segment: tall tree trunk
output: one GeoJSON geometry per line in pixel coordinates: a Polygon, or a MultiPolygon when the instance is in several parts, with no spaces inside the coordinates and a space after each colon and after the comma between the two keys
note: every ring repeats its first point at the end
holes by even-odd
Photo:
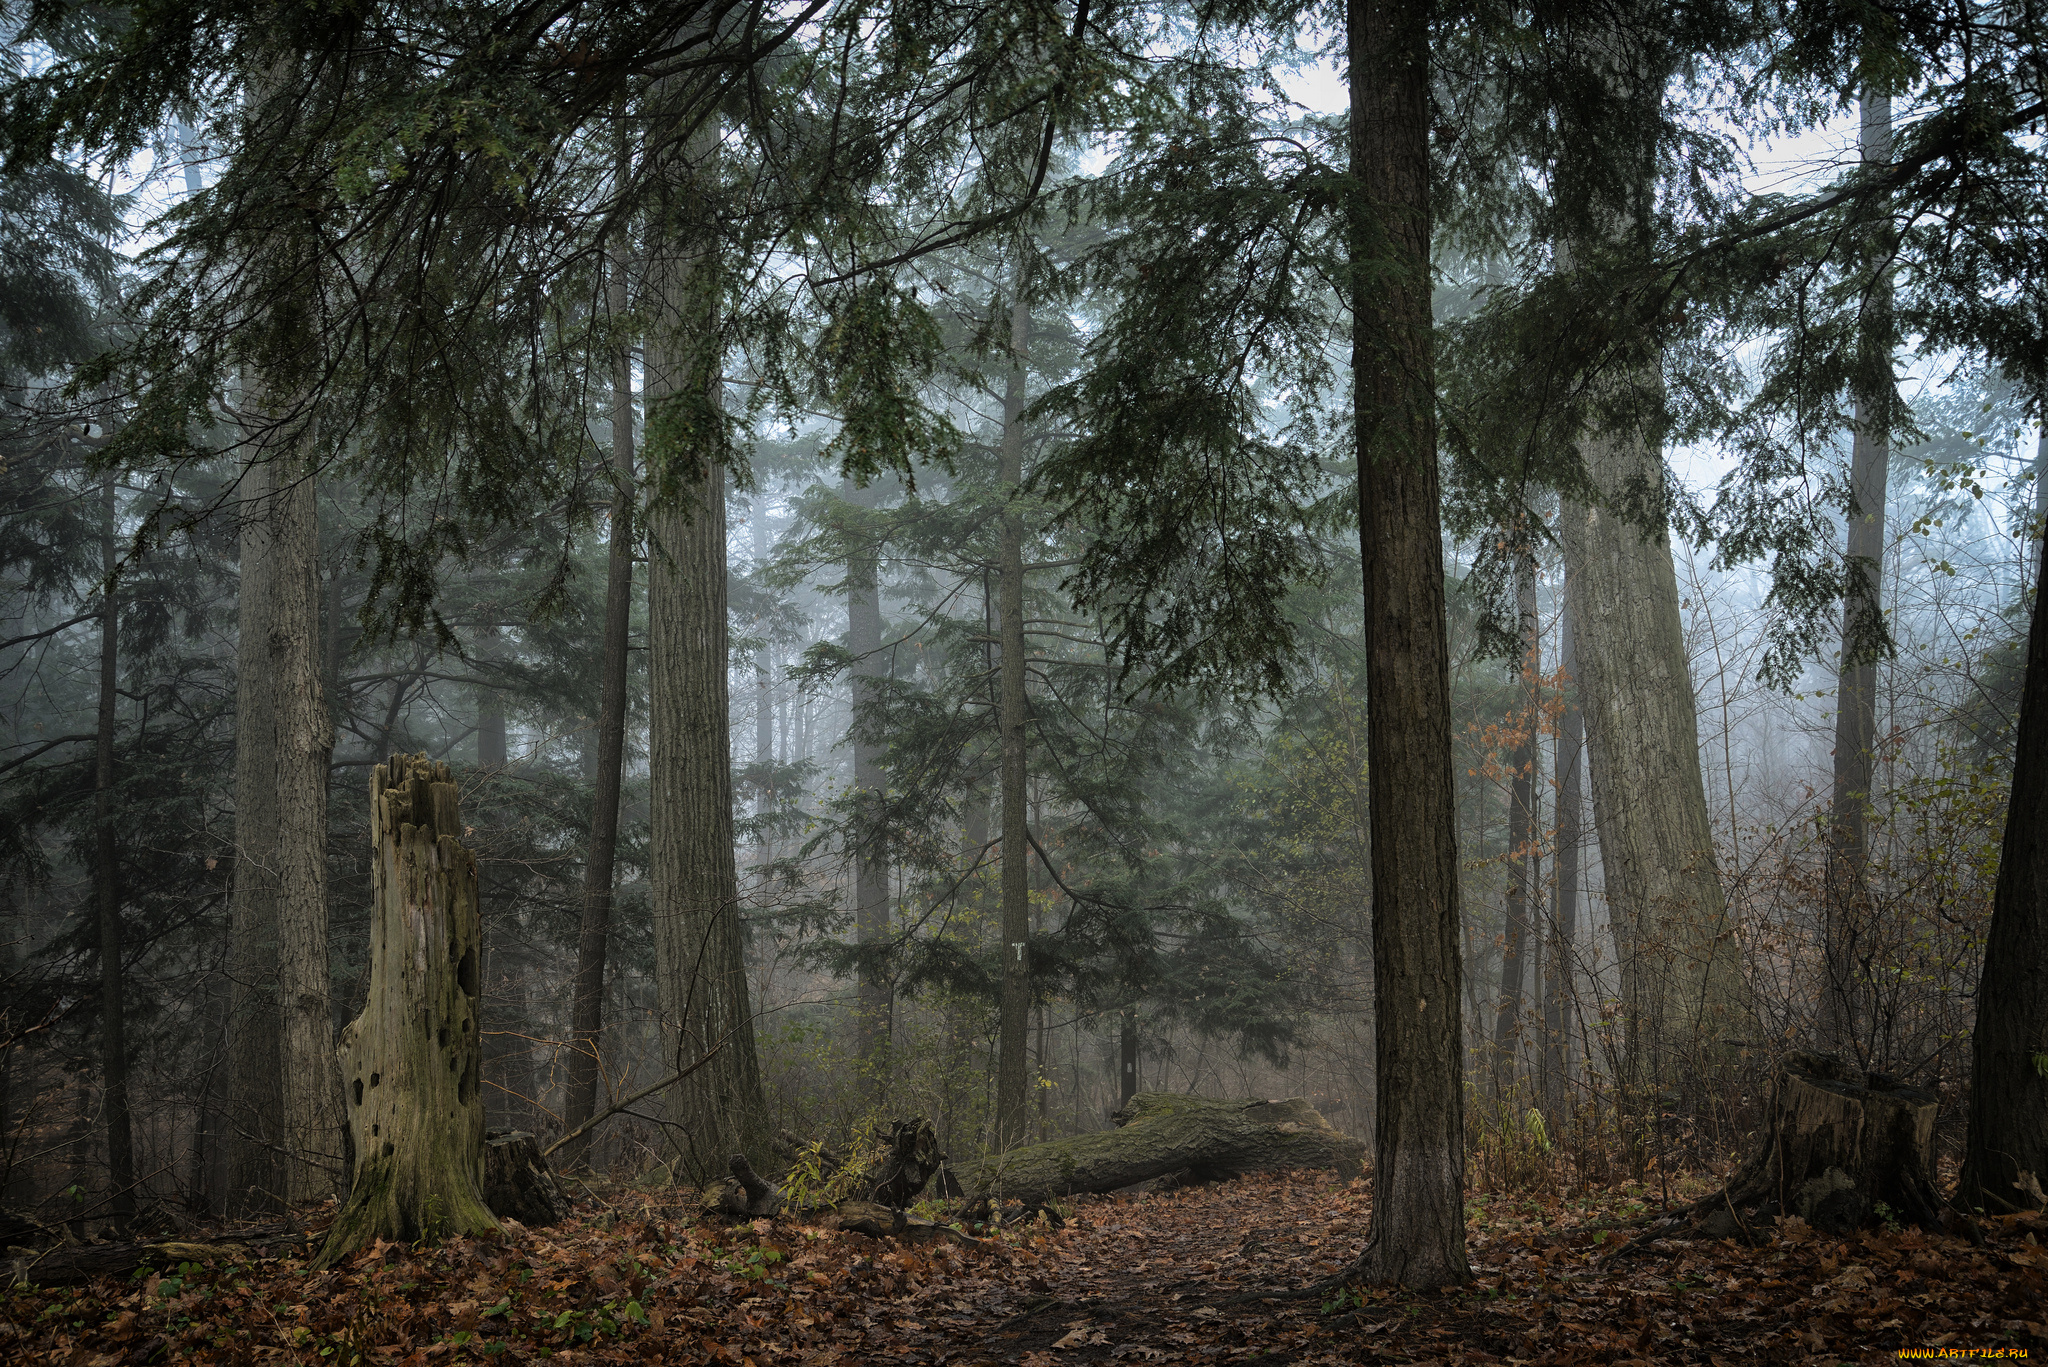
{"type": "Polygon", "coordinates": [[[2048,808],[2048,605],[2048,537],[2040,545],[2010,799],[1991,920],[1984,948],[1972,1045],[1972,1072],[1967,1138],[1956,1204],[1993,1213],[2048,1206],[2048,994],[2039,985],[2048,971],[2048,824],[2041,816],[2048,808]]]}
{"type": "Polygon", "coordinates": [[[122,1218],[135,1210],[132,1120],[130,1115],[125,1024],[121,901],[116,833],[115,741],[118,695],[119,606],[115,476],[110,471],[101,478],[101,544],[104,585],[100,617],[101,637],[95,767],[95,835],[94,884],[100,944],[101,976],[101,1040],[104,1113],[112,1194],[111,1210],[122,1218]]]}
{"type": "Polygon", "coordinates": [[[1139,1039],[1137,1006],[1133,1004],[1125,1007],[1119,1014],[1120,1104],[1129,1102],[1139,1089],[1139,1039]]]}
{"type": "Polygon", "coordinates": [[[276,805],[276,679],[269,654],[276,568],[270,521],[274,467],[257,450],[243,468],[237,512],[239,528],[235,720],[235,856],[230,897],[228,1083],[224,1114],[227,1136],[222,1213],[233,1216],[272,1212],[284,1202],[282,1036],[278,986],[278,813],[276,805]]]}
{"type": "Polygon", "coordinates": [[[1519,708],[1518,739],[1510,754],[1509,862],[1513,872],[1506,899],[1506,928],[1494,1038],[1496,1092],[1505,1092],[1514,1080],[1516,1058],[1521,1052],[1519,1031],[1527,958],[1534,953],[1535,937],[1530,933],[1529,909],[1538,903],[1539,860],[1535,853],[1535,778],[1540,720],[1536,691],[1540,674],[1540,651],[1534,557],[1524,552],[1516,566],[1518,637],[1524,643],[1519,708]]]}
{"type": "MultiPolygon", "coordinates": [[[[564,1130],[572,1132],[594,1115],[600,1078],[607,949],[613,904],[626,723],[635,490],[631,343],[621,339],[613,357],[612,452],[612,497],[601,668],[602,674],[590,843],[581,911],[572,1007],[572,1035],[563,1118],[564,1130]]],[[[615,321],[628,313],[628,246],[622,233],[610,252],[609,308],[615,321]]],[[[564,1146],[560,1162],[566,1168],[582,1161],[590,1141],[585,1135],[564,1146]]],[[[620,181],[629,173],[629,154],[622,134],[620,149],[620,181]]]]}
{"type": "MultiPolygon", "coordinates": [[[[1661,406],[1656,356],[1620,357],[1600,383],[1615,406],[1635,408],[1637,417],[1582,437],[1578,455],[1598,498],[1593,506],[1567,504],[1559,511],[1603,875],[1618,947],[1629,1044],[1625,1064],[1636,1083],[1668,1084],[1687,1074],[1686,1065],[1718,1064],[1734,1057],[1727,1041],[1755,1040],[1756,1024],[1718,872],[1700,762],[1696,704],[1682,632],[1675,568],[1662,516],[1666,475],[1653,430],[1661,406]],[[1631,506],[1654,510],[1652,526],[1623,514],[1631,506]]],[[[1648,143],[1621,154],[1602,141],[1592,135],[1569,173],[1605,179],[1584,198],[1609,205],[1581,242],[1560,242],[1560,264],[1640,250],[1655,171],[1648,143]]],[[[1604,57],[1611,94],[1641,105],[1647,121],[1663,99],[1664,82],[1649,75],[1654,58],[1634,37],[1654,17],[1647,11],[1622,15],[1590,10],[1581,40],[1604,57]]]]}
{"type": "Polygon", "coordinates": [[[645,362],[649,480],[658,492],[649,509],[649,604],[651,875],[658,994],[669,1065],[681,1068],[712,1057],[672,1089],[666,1101],[669,1140],[678,1174],[701,1182],[724,1171],[736,1151],[763,1159],[765,1114],[738,903],[730,749],[726,531],[717,273],[705,207],[694,200],[695,174],[715,153],[715,133],[699,133],[682,150],[681,165],[658,169],[676,203],[657,206],[645,277],[651,319],[645,362]]]}
{"type": "Polygon", "coordinates": [[[1577,701],[1575,631],[1567,594],[1560,627],[1560,667],[1566,692],[1559,724],[1556,754],[1557,830],[1553,872],[1555,883],[1554,908],[1549,927],[1550,947],[1544,1005],[1545,1045],[1544,1102],[1553,1118],[1565,1112],[1571,1060],[1570,1025],[1580,871],[1583,796],[1581,782],[1584,725],[1577,701]]]}
{"type": "MultiPolygon", "coordinates": [[[[883,829],[886,775],[882,766],[883,749],[872,729],[878,723],[871,713],[881,702],[881,683],[887,672],[882,653],[883,628],[876,547],[868,541],[865,523],[857,521],[847,563],[848,649],[853,658],[852,673],[854,724],[851,728],[856,802],[855,849],[856,936],[859,944],[877,956],[891,937],[890,871],[883,829]]],[[[856,1046],[874,1098],[879,1101],[887,1092],[888,1052],[892,1034],[893,991],[888,969],[876,958],[863,959],[858,981],[856,1046]]],[[[842,485],[842,498],[859,509],[872,502],[848,480],[842,485]]]]}
{"type": "MultiPolygon", "coordinates": [[[[1852,1052],[1866,1063],[1862,1023],[1868,1004],[1867,975],[1857,972],[1866,909],[1867,813],[1872,791],[1876,729],[1876,662],[1868,643],[1880,617],[1892,392],[1890,381],[1856,392],[1846,552],[1854,585],[1845,596],[1838,685],[1825,924],[1822,1045],[1833,1052],[1852,1052]]],[[[1861,158],[1865,165],[1890,161],[1890,96],[1866,93],[1862,103],[1861,158]]],[[[1880,282],[1866,298],[1865,343],[1874,345],[1888,332],[1889,290],[1880,282]]]]}
{"type": "MultiPolygon", "coordinates": [[[[756,804],[757,815],[765,815],[773,811],[777,803],[773,771],[775,763],[774,738],[775,702],[773,690],[771,649],[766,640],[767,618],[762,615],[756,617],[756,628],[763,638],[754,655],[755,712],[754,762],[761,775],[761,787],[756,804]]],[[[768,562],[770,546],[767,522],[767,502],[764,494],[757,493],[752,502],[750,521],[753,560],[757,570],[768,562]]],[[[769,841],[764,832],[762,842],[765,858],[769,841]]]]}
{"type": "Polygon", "coordinates": [[[1426,1289],[1470,1280],[1464,1241],[1461,981],[1458,873],[1432,352],[1429,172],[1429,6],[1416,0],[1350,0],[1348,11],[1353,174],[1358,185],[1351,226],[1354,392],[1360,475],[1376,1020],[1375,1206],[1372,1239],[1359,1268],[1367,1280],[1426,1289]]]}
{"type": "Polygon", "coordinates": [[[318,528],[315,475],[310,461],[292,453],[276,455],[278,484],[273,505],[274,604],[270,635],[270,670],[276,685],[275,801],[278,814],[278,915],[287,1197],[293,1201],[318,1200],[335,1193],[346,1180],[344,1120],[330,996],[326,891],[326,814],[333,731],[322,694],[319,640],[318,528]]]}
{"type": "Polygon", "coordinates": [[[1001,851],[1000,882],[1001,977],[998,1040],[995,1142],[999,1151],[1026,1142],[1028,1086],[1027,1051],[1031,987],[1027,812],[1027,700],[1024,648],[1023,520],[1015,504],[1023,477],[1025,363],[1031,323],[1020,270],[1017,299],[1011,308],[1008,364],[997,488],[1006,505],[1001,519],[998,597],[1001,851]]]}

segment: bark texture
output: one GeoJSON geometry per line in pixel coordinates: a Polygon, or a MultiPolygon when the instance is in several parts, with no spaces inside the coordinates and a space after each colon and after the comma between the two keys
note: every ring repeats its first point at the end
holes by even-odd
{"type": "Polygon", "coordinates": [[[523,1131],[491,1130],[484,1135],[482,1196],[491,1213],[501,1219],[513,1219],[525,1225],[539,1227],[558,1223],[569,1213],[569,1203],[532,1134],[523,1131]]]}
{"type": "Polygon", "coordinates": [[[238,506],[239,530],[235,718],[235,854],[230,901],[227,1099],[224,1104],[225,1156],[221,1201],[223,1213],[234,1217],[281,1209],[284,1201],[282,1053],[278,986],[276,747],[276,684],[269,658],[273,566],[269,512],[272,466],[259,457],[244,466],[238,506]]]}
{"type": "Polygon", "coordinates": [[[1366,1155],[1366,1144],[1334,1130],[1306,1100],[1226,1100],[1147,1091],[1136,1095],[1115,1113],[1116,1129],[1012,1149],[955,1170],[969,1195],[1036,1205],[1069,1194],[1111,1191],[1170,1174],[1186,1174],[1189,1180],[1215,1180],[1254,1172],[1322,1168],[1358,1173],[1366,1155]]]}
{"type": "MultiPolygon", "coordinates": [[[[883,631],[877,550],[867,542],[865,524],[855,519],[847,564],[848,649],[852,657],[853,704],[857,715],[852,733],[854,794],[858,805],[854,851],[857,942],[878,956],[891,936],[890,870],[882,829],[886,784],[881,739],[873,731],[872,709],[879,703],[886,666],[881,654],[883,631]]],[[[863,959],[858,979],[856,1049],[868,1073],[871,1097],[878,1101],[886,1094],[894,994],[888,971],[878,958],[863,959]]],[[[870,501],[847,480],[841,497],[858,509],[870,501]]]]}
{"type": "Polygon", "coordinates": [[[1353,168],[1358,198],[1353,210],[1354,383],[1360,474],[1376,1019],[1376,1201],[1372,1241],[1358,1269],[1365,1280],[1425,1288],[1465,1282],[1471,1276],[1464,1243],[1463,1054],[1458,880],[1435,410],[1430,262],[1428,5],[1390,0],[1353,0],[1348,8],[1353,168]]]}
{"type": "Polygon", "coordinates": [[[136,1206],[133,1135],[129,1101],[128,1058],[125,1035],[124,962],[116,818],[115,730],[117,722],[119,645],[118,547],[116,533],[116,485],[111,471],[102,478],[101,544],[104,584],[100,618],[101,632],[95,763],[95,850],[93,876],[100,942],[103,1111],[106,1126],[112,1213],[121,1218],[132,1214],[136,1206]]]}
{"type": "Polygon", "coordinates": [[[656,494],[649,509],[649,619],[651,883],[658,1002],[669,1064],[679,1073],[707,1055],[711,1060],[678,1083],[665,1100],[666,1132],[677,1174],[701,1182],[724,1168],[733,1152],[765,1151],[765,1116],[738,904],[730,749],[726,527],[716,269],[703,207],[693,202],[694,167],[708,163],[714,146],[702,133],[691,139],[682,165],[666,167],[662,179],[676,199],[657,215],[664,227],[649,243],[646,283],[651,319],[646,345],[647,463],[656,494]]]}
{"type": "MultiPolygon", "coordinates": [[[[1562,506],[1559,519],[1578,660],[1579,698],[1586,730],[1595,823],[1620,962],[1627,1062],[1636,1083],[1669,1085],[1693,1067],[1727,1061],[1734,1045],[1756,1039],[1755,1017],[1741,970],[1716,861],[1699,758],[1696,705],[1682,632],[1675,568],[1665,527],[1666,476],[1656,437],[1664,408],[1655,351],[1624,338],[1611,352],[1608,373],[1597,384],[1593,431],[1581,440],[1578,453],[1595,499],[1562,506]]],[[[1654,147],[1616,145],[1614,128],[1577,128],[1585,163],[1571,168],[1569,193],[1587,205],[1583,239],[1561,243],[1561,264],[1638,253],[1654,174],[1654,147]]],[[[1649,76],[1656,58],[1637,41],[1652,17],[1625,7],[1621,11],[1589,10],[1583,40],[1591,52],[1604,54],[1610,95],[1642,105],[1647,128],[1664,85],[1649,76]]]]}
{"type": "Polygon", "coordinates": [[[373,867],[370,981],[363,1013],[342,1032],[340,1052],[356,1158],[353,1186],[313,1267],[327,1268],[379,1238],[405,1243],[427,1238],[495,1233],[501,1228],[482,1195],[485,1113],[481,1090],[482,1036],[480,1019],[482,935],[476,857],[463,845],[457,788],[448,765],[419,756],[399,756],[373,769],[370,789],[373,867]]]}
{"type": "MultiPolygon", "coordinates": [[[[1858,1048],[1868,1007],[1868,969],[1858,962],[1869,954],[1863,918],[1866,913],[1867,815],[1872,789],[1876,735],[1876,659],[1870,653],[1872,629],[1880,620],[1892,391],[1887,352],[1885,382],[1856,391],[1851,466],[1852,506],[1848,513],[1845,553],[1853,583],[1845,597],[1838,678],[1824,956],[1827,977],[1823,987],[1821,1022],[1824,1046],[1835,1051],[1858,1048]]],[[[1862,101],[1861,159],[1866,164],[1890,162],[1890,97],[1867,93],[1862,101]]],[[[1889,290],[1880,283],[1866,299],[1865,345],[1874,345],[1888,331],[1889,290]]]]}
{"type": "Polygon", "coordinates": [[[1010,310],[1010,360],[1005,395],[998,481],[999,495],[1009,501],[1001,518],[998,598],[1001,857],[999,862],[1001,959],[996,1098],[996,1148],[1003,1149],[1022,1143],[1027,1133],[1029,1080],[1027,1053],[1031,991],[1027,773],[1028,705],[1024,650],[1023,520],[1013,505],[1023,478],[1023,411],[1026,394],[1025,358],[1030,326],[1029,308],[1020,297],[1010,310]]]}
{"type": "Polygon", "coordinates": [[[1565,1112],[1571,1065],[1571,1024],[1582,831],[1583,719],[1577,705],[1575,627],[1569,610],[1568,599],[1560,622],[1560,666],[1566,691],[1559,719],[1556,754],[1557,842],[1553,867],[1555,886],[1544,1003],[1545,1039],[1542,1076],[1544,1104],[1554,1118],[1565,1112]]]}
{"type": "Polygon", "coordinates": [[[1536,769],[1540,720],[1537,691],[1541,663],[1534,556],[1523,554],[1517,567],[1518,636],[1524,643],[1521,676],[1521,707],[1524,719],[1510,757],[1509,859],[1512,872],[1506,899],[1506,922],[1494,1038],[1496,1091],[1503,1091],[1513,1083],[1522,1049],[1521,1018],[1525,980],[1540,943],[1531,925],[1531,909],[1539,905],[1540,861],[1535,851],[1536,769]]]}
{"type": "Polygon", "coordinates": [[[2048,796],[2048,575],[2048,539],[2040,547],[2008,815],[1977,997],[1967,1139],[1956,1203],[1993,1214],[2048,1204],[2048,993],[2041,988],[2048,966],[2048,796]]]}
{"type": "MultiPolygon", "coordinates": [[[[622,340],[613,357],[612,401],[612,499],[602,643],[601,682],[591,830],[579,927],[577,967],[572,1000],[572,1042],[568,1060],[563,1119],[564,1132],[574,1132],[594,1115],[602,1072],[602,1040],[607,953],[613,903],[627,705],[628,655],[632,594],[635,491],[634,423],[631,346],[622,340]]],[[[629,309],[626,244],[622,240],[612,245],[609,266],[609,308],[614,319],[622,319],[629,309]]],[[[562,1149],[565,1168],[582,1162],[589,1140],[581,1135],[562,1149]]],[[[631,170],[621,138],[621,179],[631,170]]]]}
{"type": "Polygon", "coordinates": [[[272,508],[274,573],[269,665],[275,688],[279,975],[287,1197],[293,1201],[319,1200],[338,1192],[345,1175],[343,1115],[329,987],[326,888],[327,787],[334,735],[321,689],[317,507],[311,466],[295,456],[278,456],[280,482],[272,508]]]}

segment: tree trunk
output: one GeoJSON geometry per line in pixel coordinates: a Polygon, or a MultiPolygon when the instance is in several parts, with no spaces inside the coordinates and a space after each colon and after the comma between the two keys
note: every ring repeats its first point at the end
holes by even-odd
{"type": "Polygon", "coordinates": [[[1428,1288],[1470,1280],[1464,1242],[1461,982],[1458,877],[1434,391],[1430,254],[1428,5],[1402,0],[1352,0],[1348,10],[1353,168],[1358,196],[1352,219],[1354,382],[1359,458],[1367,688],[1369,810],[1373,897],[1377,1087],[1374,1231],[1359,1273],[1368,1280],[1428,1288]]]}
{"type": "MultiPolygon", "coordinates": [[[[857,941],[873,955],[879,956],[891,937],[890,872],[883,827],[886,778],[874,711],[881,701],[881,682],[887,672],[882,656],[883,625],[878,583],[878,555],[856,513],[847,564],[848,649],[853,658],[852,673],[854,721],[851,731],[856,802],[854,849],[857,941]]],[[[863,958],[860,970],[856,1011],[856,1049],[873,1101],[880,1103],[887,1091],[893,998],[889,971],[879,958],[863,958]]],[[[870,502],[848,479],[842,484],[841,498],[858,509],[870,502]]]]}
{"type": "Polygon", "coordinates": [[[228,1087],[223,1111],[227,1133],[222,1214],[245,1216],[280,1210],[285,1200],[281,1013],[278,998],[278,813],[276,805],[276,679],[269,654],[276,565],[271,533],[272,465],[257,452],[244,466],[238,506],[239,534],[235,717],[235,856],[230,897],[228,1087]]]}
{"type": "Polygon", "coordinates": [[[1037,1205],[1067,1194],[1108,1192],[1167,1175],[1184,1175],[1186,1180],[1216,1180],[1258,1172],[1322,1168],[1353,1174],[1361,1171],[1367,1145],[1333,1129],[1306,1100],[1227,1100],[1154,1092],[1138,1093],[1115,1114],[1117,1129],[1017,1148],[956,1170],[965,1188],[972,1196],[1037,1205]]]}
{"type": "Polygon", "coordinates": [[[271,673],[276,685],[276,806],[278,814],[278,916],[287,1197],[294,1202],[320,1200],[338,1191],[346,1168],[340,1083],[335,1060],[327,943],[326,868],[326,811],[333,733],[320,687],[317,503],[311,465],[295,455],[277,457],[279,482],[273,507],[274,605],[270,636],[271,673]]]}
{"type": "MultiPolygon", "coordinates": [[[[628,657],[633,580],[634,422],[631,345],[622,337],[614,352],[612,389],[612,499],[602,646],[602,673],[590,841],[581,910],[563,1120],[564,1132],[574,1132],[594,1115],[602,1069],[602,1041],[607,952],[614,891],[627,705],[628,657]]],[[[611,245],[608,307],[615,323],[628,313],[628,245],[622,236],[611,245]]],[[[590,1141],[584,1136],[563,1147],[562,1166],[571,1169],[582,1162],[590,1141]]],[[[622,182],[630,171],[630,156],[622,133],[619,159],[622,182]]]]}
{"type": "Polygon", "coordinates": [[[2048,995],[2040,986],[2048,970],[2048,824],[2041,816],[2048,808],[2048,538],[2040,544],[2010,798],[1990,925],[1985,942],[1972,1044],[1972,1077],[1964,1161],[1956,1201],[1964,1208],[1996,1213],[2048,1204],[2048,995]]]}
{"type": "Polygon", "coordinates": [[[1120,1105],[1127,1105],[1138,1092],[1139,1040],[1137,1008],[1134,1004],[1125,1007],[1119,1014],[1120,1105]]]}
{"type": "Polygon", "coordinates": [[[1028,1125],[1027,1044],[1031,991],[1027,813],[1027,704],[1024,647],[1023,519],[1015,507],[1023,477],[1023,411],[1026,395],[1025,359],[1031,318],[1023,297],[1021,269],[1017,283],[1019,296],[1011,309],[1008,365],[997,494],[1006,501],[1001,520],[998,623],[1000,662],[1000,950],[1002,969],[999,1010],[995,1142],[999,1150],[1023,1143],[1028,1125]]]}
{"type": "Polygon", "coordinates": [[[1568,595],[1560,626],[1560,665],[1566,694],[1560,719],[1556,755],[1557,822],[1554,909],[1549,928],[1550,947],[1544,1005],[1545,1043],[1543,1101],[1553,1119],[1565,1114],[1571,1062],[1570,1010],[1572,1005],[1581,845],[1583,720],[1576,701],[1576,671],[1575,628],[1569,611],[1568,595]]]}
{"type": "Polygon", "coordinates": [[[1934,1127],[1939,1100],[1932,1091],[1904,1085],[1879,1073],[1864,1073],[1836,1057],[1795,1052],[1782,1062],[1772,1081],[1767,1127],[1759,1152],[1731,1179],[1723,1193],[1695,1207],[1702,1231],[1714,1237],[1756,1233],[1777,1217],[1794,1215],[1827,1232],[1843,1233],[1891,1218],[1911,1220],[1933,1230],[1941,1226],[1934,1184],[1934,1127]]]}
{"type": "Polygon", "coordinates": [[[356,1157],[353,1186],[312,1268],[326,1269],[379,1238],[400,1242],[494,1233],[501,1228],[482,1198],[485,1115],[479,1082],[482,1057],[480,1006],[482,935],[476,858],[463,844],[457,789],[448,764],[402,755],[373,768],[370,788],[373,864],[370,982],[363,1013],[342,1032],[340,1051],[356,1157]]]}
{"type": "Polygon", "coordinates": [[[128,1060],[125,1038],[123,940],[116,832],[115,746],[118,694],[119,605],[115,478],[110,471],[101,478],[101,544],[104,584],[100,617],[101,635],[95,764],[95,837],[94,884],[100,942],[103,1109],[106,1123],[112,1212],[119,1217],[131,1216],[135,1210],[133,1140],[128,1087],[128,1060]]]}
{"type": "Polygon", "coordinates": [[[678,202],[657,208],[655,220],[667,233],[649,242],[646,288],[653,320],[646,342],[647,465],[656,494],[649,509],[649,617],[651,874],[657,985],[667,1061],[676,1072],[715,1051],[716,1057],[678,1084],[666,1101],[667,1134],[677,1175],[701,1182],[724,1170],[732,1153],[765,1150],[765,1116],[738,903],[730,748],[726,536],[717,273],[709,226],[695,227],[707,209],[694,200],[694,167],[712,159],[716,133],[698,133],[682,151],[682,165],[655,168],[678,202]]]}
{"type": "MultiPolygon", "coordinates": [[[[1853,586],[1845,596],[1838,681],[1823,961],[1822,1040],[1829,1050],[1864,1052],[1862,1022],[1869,1006],[1868,972],[1858,970],[1858,958],[1866,954],[1863,918],[1867,910],[1867,813],[1872,794],[1876,732],[1876,663],[1872,638],[1881,628],[1881,589],[1892,394],[1889,379],[1881,385],[1857,390],[1851,465],[1851,506],[1847,513],[1846,555],[1853,586]]],[[[1861,159],[1866,165],[1890,162],[1890,97],[1866,93],[1862,103],[1861,159]]],[[[1865,299],[1865,309],[1876,317],[1864,327],[1864,345],[1881,345],[1890,308],[1889,290],[1879,283],[1865,299]]]]}
{"type": "MultiPolygon", "coordinates": [[[[1566,503],[1559,517],[1574,624],[1596,828],[1620,961],[1629,1073],[1636,1084],[1676,1083],[1692,1067],[1729,1061],[1731,1046],[1756,1039],[1756,1022],[1719,877],[1700,764],[1696,707],[1682,631],[1675,571],[1663,514],[1666,471],[1654,435],[1662,407],[1655,359],[1638,357],[1601,381],[1606,399],[1637,411],[1581,439],[1578,456],[1599,500],[1594,506],[1566,503]]],[[[1642,102],[1648,118],[1664,95],[1661,79],[1644,79],[1651,54],[1632,46],[1635,32],[1604,11],[1589,21],[1585,42],[1606,55],[1615,93],[1642,102]]],[[[1598,174],[1615,183],[1588,197],[1626,205],[1646,196],[1654,171],[1644,165],[1600,165],[1598,174]]],[[[1642,229],[1634,207],[1610,209],[1599,228],[1602,252],[1628,245],[1642,229]]],[[[1573,243],[1560,243],[1560,265],[1569,265],[1573,243]]]]}
{"type": "Polygon", "coordinates": [[[1534,557],[1525,552],[1517,565],[1518,637],[1524,642],[1517,740],[1510,754],[1509,858],[1512,874],[1506,897],[1506,927],[1494,1037],[1494,1082],[1496,1094],[1504,1094],[1514,1081],[1520,1045],[1521,1012],[1527,961],[1536,943],[1529,929],[1529,908],[1535,904],[1539,864],[1535,851],[1535,776],[1540,720],[1536,691],[1540,668],[1540,636],[1538,630],[1534,557]]]}

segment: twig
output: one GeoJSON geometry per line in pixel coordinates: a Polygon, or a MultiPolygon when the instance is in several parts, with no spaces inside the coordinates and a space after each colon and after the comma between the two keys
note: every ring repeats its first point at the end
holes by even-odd
{"type": "Polygon", "coordinates": [[[543,1158],[549,1157],[564,1145],[587,1132],[603,1121],[625,1110],[639,1101],[686,1078],[709,1062],[732,1036],[729,1030],[727,1035],[690,1066],[615,1103],[555,1141],[541,1152],[543,1158]]]}

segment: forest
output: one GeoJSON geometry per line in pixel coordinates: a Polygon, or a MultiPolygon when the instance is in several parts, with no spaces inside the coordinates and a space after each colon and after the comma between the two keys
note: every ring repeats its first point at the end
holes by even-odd
{"type": "Polygon", "coordinates": [[[1849,1362],[2048,1351],[2048,577],[2048,15],[2032,0],[560,0],[0,0],[0,1357],[45,1363],[518,1361],[831,1362],[1849,1362]]]}

